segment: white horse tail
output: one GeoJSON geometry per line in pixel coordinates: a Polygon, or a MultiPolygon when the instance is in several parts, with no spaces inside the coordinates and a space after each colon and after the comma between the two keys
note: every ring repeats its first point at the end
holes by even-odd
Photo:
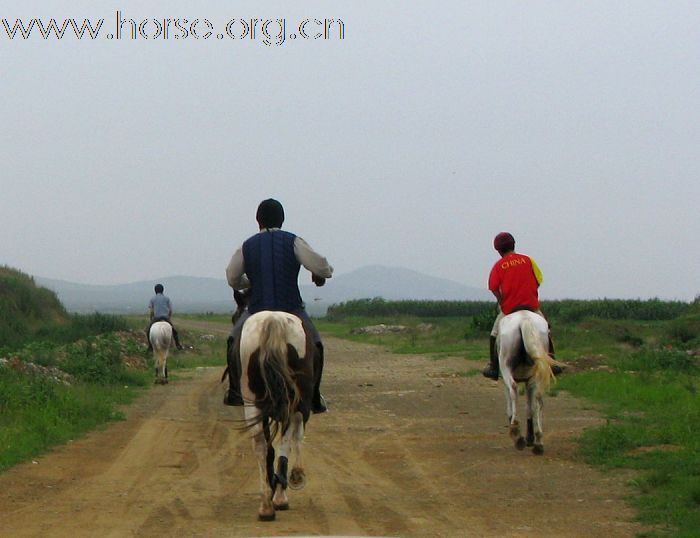
{"type": "Polygon", "coordinates": [[[546,392],[555,378],[551,368],[552,359],[549,357],[549,353],[541,334],[537,330],[531,319],[526,317],[521,324],[521,332],[525,349],[530,358],[534,361],[534,371],[533,375],[540,390],[546,392]]]}
{"type": "MultiPolygon", "coordinates": [[[[278,316],[269,316],[262,323],[258,353],[259,370],[265,389],[265,394],[263,404],[265,414],[282,427],[282,431],[286,430],[291,416],[299,401],[300,395],[291,373],[288,362],[288,353],[295,348],[287,343],[287,324],[285,319],[278,316]]],[[[272,438],[276,435],[276,430],[272,433],[272,438]]]]}

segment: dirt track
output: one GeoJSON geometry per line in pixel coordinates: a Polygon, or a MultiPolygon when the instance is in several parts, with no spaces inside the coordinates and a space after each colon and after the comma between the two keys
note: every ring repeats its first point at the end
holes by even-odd
{"type": "Polygon", "coordinates": [[[623,502],[625,476],[604,474],[572,461],[574,436],[601,419],[565,393],[545,401],[545,456],[514,450],[505,429],[503,388],[481,377],[455,377],[453,373],[466,370],[463,359],[431,360],[425,357],[388,354],[381,349],[328,338],[324,389],[332,412],[310,418],[305,443],[307,487],[290,495],[290,511],[278,513],[275,523],[257,522],[258,473],[249,438],[234,429],[241,409],[222,406],[223,386],[219,384],[220,368],[183,371],[168,386],[157,386],[127,410],[128,419],[0,475],[0,536],[262,536],[337,535],[443,537],[462,536],[633,536],[643,528],[631,522],[634,514],[623,502]]]}

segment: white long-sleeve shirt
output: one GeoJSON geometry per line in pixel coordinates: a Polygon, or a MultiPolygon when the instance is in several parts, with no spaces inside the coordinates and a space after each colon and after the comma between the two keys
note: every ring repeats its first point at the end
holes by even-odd
{"type": "MultiPolygon", "coordinates": [[[[294,252],[299,263],[313,274],[327,279],[332,277],[333,268],[329,263],[326,258],[314,251],[305,240],[297,236],[294,241],[294,252]]],[[[245,266],[242,248],[241,245],[234,253],[226,269],[226,276],[228,284],[235,290],[241,290],[250,287],[250,283],[245,273],[245,266]]],[[[263,229],[258,233],[271,233],[280,228],[263,229]]]]}

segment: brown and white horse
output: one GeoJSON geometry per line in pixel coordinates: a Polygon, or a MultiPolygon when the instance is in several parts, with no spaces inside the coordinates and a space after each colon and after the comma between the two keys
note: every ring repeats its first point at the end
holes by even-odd
{"type": "Polygon", "coordinates": [[[499,324],[498,345],[499,364],[505,388],[507,411],[510,427],[510,435],[517,449],[521,450],[531,445],[535,454],[541,455],[544,450],[542,420],[543,393],[547,391],[554,377],[551,366],[562,364],[552,358],[549,353],[549,327],[545,318],[538,314],[527,310],[521,310],[503,317],[499,324]],[[517,386],[520,382],[525,383],[527,399],[527,429],[526,440],[522,437],[519,423],[516,416],[517,398],[517,386]]]}
{"type": "Polygon", "coordinates": [[[149,339],[154,352],[155,362],[155,384],[167,384],[168,380],[167,359],[172,339],[172,326],[167,321],[157,321],[151,327],[149,333],[149,339]]]}
{"type": "Polygon", "coordinates": [[[244,323],[240,340],[241,376],[241,390],[245,405],[244,411],[247,427],[253,434],[253,445],[259,466],[261,498],[258,514],[260,520],[266,521],[275,520],[275,510],[285,510],[289,507],[287,488],[300,489],[306,484],[301,452],[305,426],[310,414],[313,385],[313,369],[315,348],[300,319],[292,314],[274,311],[263,311],[252,315],[244,323]],[[282,438],[278,445],[277,467],[275,472],[275,450],[273,443],[278,435],[282,438]],[[288,460],[294,452],[294,462],[288,479],[288,460]]]}

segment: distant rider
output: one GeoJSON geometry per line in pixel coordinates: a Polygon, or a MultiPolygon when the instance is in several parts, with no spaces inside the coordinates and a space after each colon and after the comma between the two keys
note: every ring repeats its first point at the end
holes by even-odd
{"type": "MultiPolygon", "coordinates": [[[[233,255],[226,270],[227,281],[234,290],[249,289],[248,309],[235,322],[228,343],[228,354],[230,358],[245,321],[250,315],[263,310],[275,310],[288,312],[297,315],[311,331],[317,350],[317,361],[314,365],[315,380],[312,407],[313,413],[322,413],[328,410],[320,390],[321,377],[324,363],[324,350],[320,336],[304,307],[298,285],[298,274],[302,265],[312,273],[312,281],[318,286],[324,286],[326,278],[331,278],[333,269],[325,257],[318,254],[301,238],[292,233],[281,230],[284,219],[284,209],[278,200],[266,199],[259,204],[256,215],[259,232],[247,239],[233,255]]],[[[241,368],[229,362],[230,391],[225,403],[232,405],[244,405],[240,393],[240,373],[230,368],[241,368]]]]}
{"type": "Polygon", "coordinates": [[[155,295],[150,299],[149,306],[150,322],[146,330],[146,334],[148,343],[148,351],[151,352],[153,351],[149,336],[151,327],[155,322],[162,321],[166,321],[171,325],[173,337],[178,351],[184,348],[180,345],[178,334],[171,320],[172,312],[171,300],[163,294],[164,288],[162,284],[158,284],[154,286],[155,295]]]}
{"type": "MultiPolygon", "coordinates": [[[[544,317],[540,309],[538,294],[538,289],[543,280],[542,272],[534,260],[528,256],[514,251],[515,245],[514,237],[509,232],[500,232],[494,239],[494,247],[502,257],[493,266],[489,275],[488,286],[496,298],[499,306],[499,312],[490,335],[490,365],[481,372],[485,377],[495,380],[499,378],[499,363],[496,345],[500,320],[506,315],[518,310],[530,310],[544,317]]],[[[553,370],[555,374],[561,373],[560,367],[554,365],[553,370]]],[[[554,352],[552,342],[550,337],[550,355],[554,352]]]]}

